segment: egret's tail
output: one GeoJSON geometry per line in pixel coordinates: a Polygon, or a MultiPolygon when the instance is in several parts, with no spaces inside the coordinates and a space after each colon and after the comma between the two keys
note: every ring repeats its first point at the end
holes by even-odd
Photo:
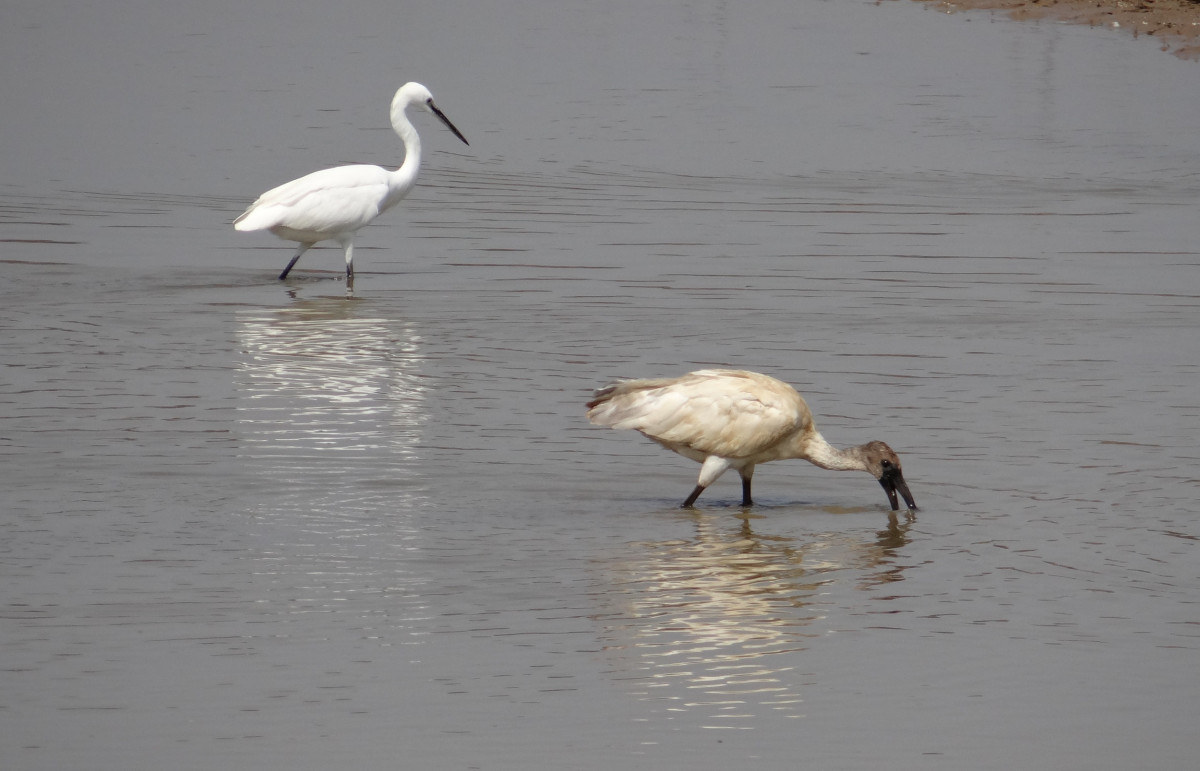
{"type": "Polygon", "coordinates": [[[261,207],[253,205],[236,218],[233,222],[234,230],[245,232],[263,230],[273,226],[276,222],[267,220],[272,220],[274,215],[270,214],[261,207]]]}

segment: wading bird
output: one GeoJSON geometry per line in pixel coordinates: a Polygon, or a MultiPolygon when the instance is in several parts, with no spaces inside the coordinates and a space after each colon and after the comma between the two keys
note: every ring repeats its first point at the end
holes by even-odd
{"type": "Polygon", "coordinates": [[[344,248],[347,280],[353,281],[353,239],[356,231],[399,202],[414,186],[421,163],[421,145],[419,135],[404,112],[410,105],[418,105],[433,113],[465,144],[469,144],[464,136],[436,106],[428,89],[419,83],[408,82],[399,89],[392,100],[390,117],[393,128],[403,142],[405,153],[403,164],[394,172],[374,165],[349,165],[317,171],[268,191],[258,198],[233,224],[237,231],[268,230],[280,238],[299,242],[299,248],[278,279],[285,279],[300,257],[316,243],[325,240],[335,240],[344,248]]]}
{"type": "Polygon", "coordinates": [[[815,428],[811,412],[801,395],[790,385],[760,373],[736,370],[700,370],[675,378],[625,380],[597,390],[586,415],[592,423],[617,429],[634,429],[672,451],[702,463],[698,484],[681,506],[691,508],[700,494],[729,468],[736,468],[742,479],[743,506],[752,506],[751,481],[756,464],[781,459],[803,459],[826,469],[868,471],[881,483],[893,511],[899,508],[897,494],[901,495],[910,510],[918,509],[904,479],[899,458],[887,444],[877,441],[841,450],[830,445],[815,428]]]}

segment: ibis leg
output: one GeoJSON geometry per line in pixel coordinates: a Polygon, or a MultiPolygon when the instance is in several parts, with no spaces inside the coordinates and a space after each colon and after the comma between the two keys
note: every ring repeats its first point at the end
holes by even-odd
{"type": "Polygon", "coordinates": [[[742,479],[742,506],[750,506],[754,505],[751,494],[751,478],[743,476],[742,479]]]}
{"type": "Polygon", "coordinates": [[[696,500],[706,487],[701,485],[697,485],[681,506],[681,508],[692,508],[696,500]]]}

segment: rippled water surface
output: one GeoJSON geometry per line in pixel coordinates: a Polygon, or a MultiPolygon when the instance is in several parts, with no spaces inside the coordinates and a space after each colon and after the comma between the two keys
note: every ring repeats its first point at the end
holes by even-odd
{"type": "Polygon", "coordinates": [[[519,3],[492,12],[440,2],[399,14],[385,4],[312,8],[285,26],[255,8],[49,2],[12,10],[1,34],[5,145],[0,203],[1,442],[4,508],[0,523],[0,746],[6,768],[481,768],[1185,768],[1193,759],[1200,628],[1197,498],[1200,269],[1195,222],[1200,180],[1196,69],[1146,42],[1086,29],[943,16],[905,5],[825,2],[679,5],[519,3]],[[582,409],[592,389],[618,377],[676,375],[705,365],[760,369],[797,385],[835,445],[884,439],[900,452],[921,512],[892,514],[872,479],[784,461],[759,468],[754,509],[741,509],[736,476],[719,480],[690,512],[678,509],[699,468],[635,435],[588,426],[582,409]],[[471,147],[418,115],[427,158],[415,193],[359,237],[357,286],[346,289],[337,248],[309,251],[287,283],[275,281],[289,246],[228,224],[259,191],[312,169],[347,161],[399,163],[402,150],[385,123],[387,99],[408,78],[426,82],[471,147]]]}

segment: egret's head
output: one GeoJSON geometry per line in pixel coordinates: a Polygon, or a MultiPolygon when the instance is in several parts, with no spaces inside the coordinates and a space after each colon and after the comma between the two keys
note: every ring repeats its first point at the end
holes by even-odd
{"type": "Polygon", "coordinates": [[[407,82],[397,92],[392,103],[393,124],[397,124],[397,119],[409,105],[418,105],[432,113],[465,144],[469,144],[465,137],[441,111],[435,104],[431,92],[422,84],[414,82],[407,82]]]}

